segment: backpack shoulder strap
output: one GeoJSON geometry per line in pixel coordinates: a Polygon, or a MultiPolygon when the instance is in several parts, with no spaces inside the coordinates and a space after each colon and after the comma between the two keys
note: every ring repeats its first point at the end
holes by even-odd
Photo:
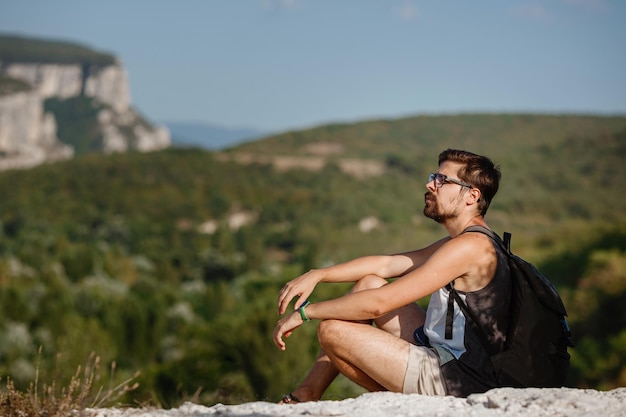
{"type": "Polygon", "coordinates": [[[507,232],[504,232],[503,235],[503,239],[504,245],[506,249],[507,253],[511,254],[511,237],[512,237],[511,233],[507,232]]]}
{"type": "MultiPolygon", "coordinates": [[[[465,317],[469,320],[485,350],[490,354],[494,353],[491,345],[490,345],[484,332],[478,325],[479,321],[469,309],[454,287],[453,281],[445,287],[449,292],[449,300],[446,321],[446,339],[451,339],[452,330],[453,304],[455,300],[465,317]]],[[[511,234],[507,232],[504,233],[504,241],[494,232],[486,227],[475,225],[467,228],[462,232],[479,232],[484,234],[491,238],[500,248],[507,255],[511,256],[510,248],[511,234]]]]}
{"type": "Polygon", "coordinates": [[[475,225],[474,226],[470,226],[461,233],[472,232],[479,232],[484,234],[488,236],[499,245],[500,248],[507,254],[511,254],[510,248],[511,238],[511,234],[508,232],[503,233],[504,239],[503,241],[496,233],[489,229],[483,226],[475,225]]]}
{"type": "Polygon", "coordinates": [[[448,308],[446,326],[446,331],[448,331],[448,327],[450,327],[450,336],[452,324],[451,313],[453,310],[452,304],[456,301],[464,315],[469,320],[485,351],[492,355],[495,353],[491,345],[490,345],[484,332],[478,325],[478,319],[469,309],[463,300],[455,289],[453,285],[448,284],[447,288],[449,292],[449,300],[455,300],[448,303],[448,308]]]}

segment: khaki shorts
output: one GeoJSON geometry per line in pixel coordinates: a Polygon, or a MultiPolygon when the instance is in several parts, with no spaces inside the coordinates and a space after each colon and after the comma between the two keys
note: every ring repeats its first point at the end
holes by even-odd
{"type": "Polygon", "coordinates": [[[411,394],[415,393],[425,395],[446,395],[446,390],[442,379],[439,356],[434,350],[423,346],[416,346],[410,343],[410,349],[407,368],[404,380],[403,393],[407,394],[411,394]]]}

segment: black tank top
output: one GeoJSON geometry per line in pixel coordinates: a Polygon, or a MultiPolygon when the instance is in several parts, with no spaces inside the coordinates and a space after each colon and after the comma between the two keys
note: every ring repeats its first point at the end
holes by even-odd
{"type": "MultiPolygon", "coordinates": [[[[466,321],[456,302],[455,307],[454,324],[455,338],[458,345],[451,349],[451,355],[441,355],[451,359],[441,365],[442,374],[446,387],[448,395],[463,397],[473,393],[483,392],[496,387],[493,370],[489,357],[469,319],[466,321]],[[459,336],[463,342],[459,350],[459,336]],[[462,330],[460,337],[458,330],[462,330]]],[[[478,291],[466,292],[457,291],[465,300],[466,305],[478,320],[478,324],[492,346],[494,352],[502,351],[508,326],[511,294],[511,280],[506,255],[500,249],[498,245],[493,242],[497,258],[497,266],[493,278],[488,285],[478,291]]],[[[443,287],[432,297],[438,297],[437,308],[441,308],[440,303],[447,308],[447,303],[443,302],[450,293],[443,287]]],[[[442,334],[440,338],[431,338],[431,344],[436,344],[435,349],[441,353],[441,348],[446,349],[445,340],[442,334]]],[[[438,335],[442,329],[438,325],[437,330],[438,335]]]]}

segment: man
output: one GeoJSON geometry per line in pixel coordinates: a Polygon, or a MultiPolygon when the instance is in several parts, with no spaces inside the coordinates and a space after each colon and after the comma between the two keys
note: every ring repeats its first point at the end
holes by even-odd
{"type": "Polygon", "coordinates": [[[453,285],[474,313],[494,350],[502,350],[507,325],[511,282],[504,255],[488,237],[481,233],[463,231],[470,226],[487,226],[484,216],[499,186],[500,172],[488,158],[465,151],[448,149],[440,154],[438,171],[429,176],[426,188],[424,214],[444,226],[450,235],[419,250],[385,256],[368,256],[318,270],[312,270],[289,282],[280,291],[278,302],[279,314],[283,314],[296,296],[295,310],[278,321],[273,336],[275,344],[283,351],[286,347],[284,339],[309,319],[321,320],[318,330],[321,352],[308,375],[294,391],[283,398],[284,403],[318,400],[339,372],[370,391],[386,390],[395,392],[465,396],[475,392],[483,392],[495,386],[488,356],[471,321],[466,320],[457,303],[449,301],[448,285],[453,285]],[[356,282],[350,294],[336,299],[310,304],[304,302],[319,282],[356,282]],[[427,312],[423,311],[414,301],[431,295],[427,312]]]}

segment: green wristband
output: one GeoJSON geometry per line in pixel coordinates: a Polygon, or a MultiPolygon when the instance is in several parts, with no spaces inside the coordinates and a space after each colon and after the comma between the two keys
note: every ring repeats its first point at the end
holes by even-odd
{"type": "Polygon", "coordinates": [[[311,303],[308,301],[309,300],[305,301],[299,309],[299,312],[301,317],[303,321],[310,321],[310,320],[306,315],[305,311],[305,307],[309,305],[311,303]]]}

